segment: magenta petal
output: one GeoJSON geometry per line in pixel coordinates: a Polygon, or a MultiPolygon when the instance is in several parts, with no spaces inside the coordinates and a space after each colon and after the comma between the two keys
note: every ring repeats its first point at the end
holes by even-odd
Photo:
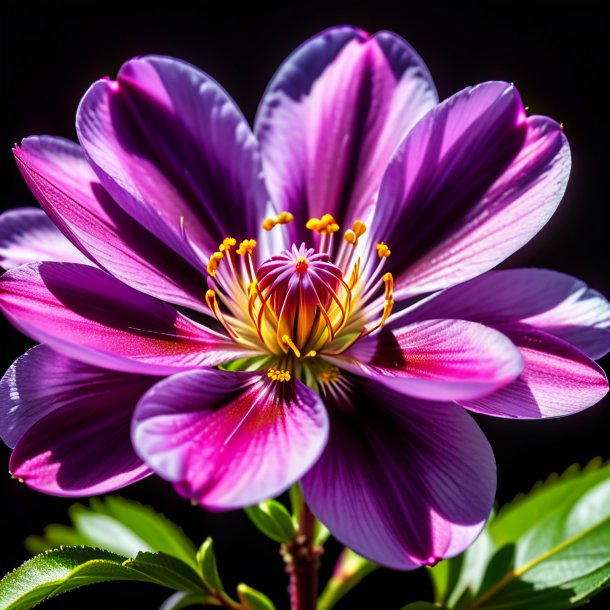
{"type": "Polygon", "coordinates": [[[329,442],[321,457],[302,481],[304,496],[314,513],[340,542],[379,564],[398,569],[413,569],[459,553],[472,543],[484,525],[493,505],[496,478],[494,458],[490,446],[474,421],[464,410],[451,403],[437,403],[411,399],[371,380],[344,378],[342,385],[323,393],[329,408],[331,427],[329,442]]]}
{"type": "Polygon", "coordinates": [[[157,379],[153,377],[113,372],[81,363],[55,353],[46,346],[39,346],[31,350],[15,362],[0,383],[0,421],[3,431],[3,439],[10,445],[16,444],[9,464],[12,474],[34,489],[50,494],[64,496],[85,496],[108,492],[130,484],[148,475],[150,471],[134,453],[130,439],[130,422],[136,403],[157,379]]]}
{"type": "Polygon", "coordinates": [[[78,136],[85,153],[104,186],[125,211],[187,259],[193,255],[181,233],[182,222],[190,239],[200,248],[208,252],[215,251],[222,239],[228,235],[241,239],[256,237],[268,200],[263,180],[257,142],[243,116],[227,93],[210,77],[187,63],[167,57],[146,56],[128,61],[120,70],[117,81],[103,80],[93,84],[80,103],[77,119],[78,136]]]}
{"type": "Polygon", "coordinates": [[[279,208],[293,212],[296,221],[289,227],[295,239],[309,217],[320,217],[325,213],[332,213],[341,225],[366,214],[394,149],[416,122],[437,103],[436,92],[427,68],[414,50],[400,37],[388,32],[381,32],[371,36],[353,27],[343,26],[328,29],[303,44],[284,63],[270,82],[257,114],[255,131],[261,143],[265,173],[270,191],[279,208]]]}
{"type": "Polygon", "coordinates": [[[141,457],[157,474],[173,483],[178,492],[210,509],[226,509],[247,506],[279,494],[300,478],[317,459],[327,440],[328,430],[327,414],[319,396],[298,380],[282,383],[272,381],[260,373],[237,373],[214,370],[181,373],[158,384],[140,402],[135,413],[132,437],[134,446],[141,457]]]}
{"type": "Polygon", "coordinates": [[[201,269],[197,270],[123,211],[108,195],[91,169],[78,145],[62,138],[47,136],[36,136],[24,139],[20,148],[16,146],[14,153],[19,167],[30,188],[48,214],[73,243],[99,265],[123,281],[137,289],[167,301],[200,310],[205,308],[203,297],[205,290],[201,269]]]}
{"type": "Polygon", "coordinates": [[[610,305],[605,297],[574,277],[546,269],[509,269],[489,272],[479,277],[444,291],[399,318],[402,324],[439,317],[457,318],[475,321],[491,326],[511,322],[522,322],[556,336],[572,344],[593,359],[598,359],[610,351],[610,305]]]}
{"type": "Polygon", "coordinates": [[[545,418],[569,415],[591,406],[600,401],[608,391],[608,381],[603,370],[579,350],[563,340],[545,332],[525,324],[511,323],[499,327],[513,342],[519,349],[524,362],[523,372],[514,382],[492,394],[475,400],[459,401],[461,405],[473,411],[501,417],[522,418],[545,418]]]}
{"type": "Polygon", "coordinates": [[[341,356],[328,359],[340,367],[361,375],[371,377],[401,393],[420,398],[445,401],[480,397],[508,384],[520,374],[523,364],[519,351],[502,333],[479,324],[460,320],[427,320],[392,330],[386,328],[359,341],[341,356]]]}
{"type": "Polygon", "coordinates": [[[44,211],[36,208],[25,207],[7,210],[0,215],[0,268],[9,269],[24,264],[41,261],[72,262],[87,264],[89,260],[83,255],[63,236],[44,211]]]}
{"type": "Polygon", "coordinates": [[[433,318],[460,318],[492,326],[509,322],[522,322],[568,341],[593,359],[601,358],[610,351],[610,305],[605,297],[574,277],[546,269],[506,269],[491,272],[444,291],[399,317],[402,324],[433,318]]]}
{"type": "Polygon", "coordinates": [[[246,355],[237,344],[190,321],[170,306],[127,286],[101,270],[89,266],[65,263],[42,263],[18,267],[7,272],[0,278],[0,307],[12,323],[29,336],[52,347],[61,353],[95,365],[128,372],[161,375],[202,366],[213,366],[229,359],[246,355]]]}
{"type": "Polygon", "coordinates": [[[456,94],[432,110],[407,136],[396,152],[382,181],[371,236],[394,246],[391,264],[395,272],[395,299],[452,286],[489,270],[530,240],[546,223],[556,208],[564,192],[570,169],[569,147],[559,124],[545,117],[526,117],[519,95],[513,86],[496,82],[483,84],[456,94]]]}

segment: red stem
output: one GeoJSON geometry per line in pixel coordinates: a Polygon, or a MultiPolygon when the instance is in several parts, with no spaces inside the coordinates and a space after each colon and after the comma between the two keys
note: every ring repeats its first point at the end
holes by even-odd
{"type": "Polygon", "coordinates": [[[291,610],[316,610],[318,587],[318,571],[320,563],[321,548],[315,545],[314,530],[316,521],[307,504],[303,502],[299,515],[298,533],[294,541],[283,545],[282,554],[287,565],[286,570],[290,576],[290,588],[291,610]]]}

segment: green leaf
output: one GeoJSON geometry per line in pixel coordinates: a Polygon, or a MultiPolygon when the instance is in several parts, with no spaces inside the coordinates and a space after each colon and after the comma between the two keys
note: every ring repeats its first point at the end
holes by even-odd
{"type": "Polygon", "coordinates": [[[276,610],[275,606],[271,600],[267,596],[243,583],[240,583],[237,588],[238,597],[246,610],[276,610]]]}
{"type": "Polygon", "coordinates": [[[400,610],[443,610],[442,607],[435,604],[429,602],[419,601],[418,602],[414,602],[405,606],[400,610]]]}
{"type": "Polygon", "coordinates": [[[529,494],[520,496],[503,508],[491,519],[482,536],[463,556],[443,562],[430,571],[435,588],[437,602],[459,610],[516,610],[525,608],[533,610],[559,610],[581,606],[610,584],[610,466],[596,459],[583,469],[572,467],[560,476],[554,475],[536,486],[529,494]]]}
{"type": "Polygon", "coordinates": [[[79,504],[75,504],[69,508],[69,516],[74,526],[75,532],[86,540],[87,545],[105,549],[120,555],[127,557],[135,556],[139,551],[153,551],[154,549],[127,527],[112,517],[95,511],[79,504]]]}
{"type": "Polygon", "coordinates": [[[318,600],[318,610],[330,610],[350,591],[366,576],[381,567],[357,554],[349,548],[345,548],[340,555],[337,561],[332,575],[320,596],[318,600]]]}
{"type": "Polygon", "coordinates": [[[181,529],[151,508],[118,496],[107,496],[104,500],[93,498],[89,507],[78,504],[73,505],[69,512],[73,527],[53,524],[46,527],[43,537],[31,536],[26,541],[26,547],[33,553],[62,546],[74,546],[81,545],[98,547],[127,557],[136,555],[140,551],[158,551],[174,556],[196,569],[197,567],[195,546],[185,535],[181,529]]]}
{"type": "Polygon", "coordinates": [[[141,552],[133,559],[125,560],[124,565],[133,571],[137,571],[148,578],[150,582],[156,581],[158,584],[166,586],[176,590],[195,593],[209,591],[196,571],[187,564],[172,556],[162,553],[141,552]]]}
{"type": "Polygon", "coordinates": [[[277,542],[282,543],[288,542],[294,539],[296,535],[296,529],[295,524],[288,510],[280,503],[275,500],[268,500],[257,505],[245,508],[246,514],[258,529],[269,538],[277,542]]]}
{"type": "Polygon", "coordinates": [[[43,536],[38,536],[32,535],[26,538],[25,543],[26,548],[32,555],[36,555],[45,551],[58,548],[62,546],[87,546],[90,542],[82,535],[73,528],[69,526],[58,524],[51,524],[45,527],[43,536]]]}
{"type": "Polygon", "coordinates": [[[214,551],[212,538],[207,538],[201,546],[197,553],[197,559],[198,565],[202,579],[209,589],[219,591],[224,591],[224,588],[219,576],[216,559],[214,551]]]}
{"type": "Polygon", "coordinates": [[[192,541],[186,536],[181,528],[150,507],[142,505],[134,501],[117,496],[107,496],[103,501],[92,499],[91,506],[100,513],[103,509],[109,515],[127,527],[137,536],[149,545],[150,549],[171,555],[183,561],[196,568],[196,548],[192,541]]]}
{"type": "Polygon", "coordinates": [[[133,561],[105,550],[85,547],[66,547],[43,553],[28,561],[0,580],[0,610],[26,610],[41,602],[78,587],[105,581],[130,581],[149,582],[173,588],[178,584],[188,592],[205,593],[205,588],[194,572],[187,565],[172,557],[162,554],[140,553],[133,561]]]}

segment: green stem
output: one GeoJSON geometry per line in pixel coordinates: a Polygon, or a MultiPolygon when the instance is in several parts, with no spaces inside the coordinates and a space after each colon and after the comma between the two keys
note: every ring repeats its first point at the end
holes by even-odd
{"type": "Polygon", "coordinates": [[[340,599],[341,599],[351,590],[367,575],[376,570],[379,566],[361,557],[346,547],[340,555],[331,578],[328,582],[318,601],[318,605],[317,610],[331,610],[340,599]]]}

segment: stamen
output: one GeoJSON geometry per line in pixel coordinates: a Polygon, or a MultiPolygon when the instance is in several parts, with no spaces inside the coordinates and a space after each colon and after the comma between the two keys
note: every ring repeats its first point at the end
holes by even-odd
{"type": "Polygon", "coordinates": [[[307,221],[306,226],[307,229],[315,231],[323,235],[331,234],[337,232],[340,228],[331,214],[324,214],[321,219],[316,218],[312,218],[307,221]]]}
{"type": "Polygon", "coordinates": [[[226,321],[220,310],[216,296],[216,292],[212,289],[210,289],[206,292],[205,299],[208,306],[214,314],[216,318],[233,338],[237,340],[239,336],[233,328],[226,321]]]}
{"type": "Polygon", "coordinates": [[[287,224],[293,221],[294,217],[292,213],[284,211],[279,214],[277,218],[277,224],[281,224],[282,225],[287,224]]]}
{"type": "Polygon", "coordinates": [[[290,337],[286,334],[284,334],[281,339],[283,343],[289,346],[293,351],[297,358],[301,358],[301,353],[300,351],[290,337]]]}
{"type": "Polygon", "coordinates": [[[269,217],[264,220],[262,224],[262,228],[267,231],[271,231],[277,224],[283,225],[287,224],[293,221],[294,217],[292,213],[283,211],[275,218],[269,217]]]}
{"type": "Polygon", "coordinates": [[[267,372],[267,377],[273,380],[273,381],[286,382],[290,381],[291,375],[289,371],[281,369],[269,368],[267,372]]]}
{"type": "Polygon", "coordinates": [[[340,377],[340,371],[336,367],[332,367],[322,372],[320,376],[319,381],[323,383],[329,383],[336,382],[340,377]]]}
{"type": "Polygon", "coordinates": [[[391,251],[387,245],[383,242],[381,242],[377,244],[376,243],[376,247],[379,258],[386,258],[390,256],[391,255],[391,251]]]}
{"type": "Polygon", "coordinates": [[[348,229],[344,234],[344,238],[347,243],[354,245],[357,243],[357,236],[355,232],[351,229],[348,229]]]}
{"type": "Polygon", "coordinates": [[[354,233],[355,233],[357,237],[360,237],[366,232],[367,228],[364,222],[358,220],[354,222],[352,229],[354,233]]]}
{"type": "Polygon", "coordinates": [[[236,251],[237,254],[242,256],[248,254],[252,254],[257,244],[256,240],[252,239],[247,240],[243,240],[236,251]]]}
{"type": "Polygon", "coordinates": [[[267,231],[271,231],[276,225],[277,224],[276,220],[270,217],[269,217],[264,220],[262,224],[262,228],[267,231]]]}
{"type": "Polygon", "coordinates": [[[218,251],[213,253],[210,257],[207,267],[207,273],[213,277],[215,277],[217,271],[221,260],[223,259],[224,255],[221,251],[218,251]]]}
{"type": "Polygon", "coordinates": [[[236,239],[231,237],[226,237],[223,241],[219,246],[219,251],[221,252],[230,251],[232,247],[236,246],[236,239]]]}

